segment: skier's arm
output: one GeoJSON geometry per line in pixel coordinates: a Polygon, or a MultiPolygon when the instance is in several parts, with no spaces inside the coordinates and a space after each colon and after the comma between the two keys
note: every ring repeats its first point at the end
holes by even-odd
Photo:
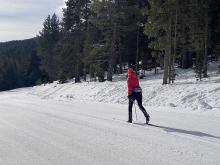
{"type": "Polygon", "coordinates": [[[131,79],[129,77],[127,81],[128,89],[128,96],[132,94],[132,92],[131,79]]]}

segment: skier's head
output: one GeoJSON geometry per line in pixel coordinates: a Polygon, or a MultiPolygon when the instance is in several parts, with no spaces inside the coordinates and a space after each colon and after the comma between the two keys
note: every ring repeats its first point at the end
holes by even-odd
{"type": "Polygon", "coordinates": [[[128,76],[132,76],[130,75],[134,74],[134,70],[130,67],[128,69],[128,76]]]}

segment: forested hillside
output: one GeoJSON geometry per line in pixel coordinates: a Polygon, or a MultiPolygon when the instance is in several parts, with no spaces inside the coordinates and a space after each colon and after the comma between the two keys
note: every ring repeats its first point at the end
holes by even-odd
{"type": "Polygon", "coordinates": [[[6,90],[19,87],[30,86],[36,85],[37,81],[41,78],[41,73],[39,68],[40,64],[40,60],[37,55],[36,46],[36,38],[32,38],[34,39],[30,39],[21,41],[12,41],[10,42],[0,43],[0,90],[6,90]]]}
{"type": "Polygon", "coordinates": [[[142,69],[141,77],[145,76],[144,70],[155,69],[155,75],[160,67],[163,71],[163,77],[162,84],[166,84],[173,83],[176,78],[176,67],[188,68],[192,66],[198,80],[208,77],[207,66],[210,61],[217,61],[220,54],[220,1],[216,0],[135,0],[105,0],[101,1],[97,0],[67,0],[66,6],[63,10],[63,16],[60,20],[56,14],[48,15],[43,23],[43,28],[34,40],[16,41],[0,44],[0,90],[9,89],[22,86],[29,86],[34,85],[38,82],[52,82],[55,80],[64,80],[74,78],[75,82],[81,82],[82,78],[87,81],[89,76],[91,80],[97,80],[101,82],[107,80],[112,82],[114,73],[121,74],[128,65],[132,66],[137,72],[142,69]]]}

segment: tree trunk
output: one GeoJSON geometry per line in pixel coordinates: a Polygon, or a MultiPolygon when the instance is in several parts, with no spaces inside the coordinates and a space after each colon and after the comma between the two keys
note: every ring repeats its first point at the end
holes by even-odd
{"type": "Polygon", "coordinates": [[[83,78],[85,82],[87,79],[87,74],[86,67],[84,65],[83,74],[83,78]]]}
{"type": "MultiPolygon", "coordinates": [[[[86,31],[85,29],[86,33],[86,37],[88,37],[88,19],[89,15],[88,10],[88,0],[86,0],[86,21],[85,19],[86,23],[86,31]]],[[[87,79],[87,69],[85,64],[84,63],[83,76],[84,81],[88,80],[87,79]]],[[[85,42],[84,45],[85,47],[85,42]]],[[[85,54],[84,55],[85,57],[85,54]]]]}
{"type": "Polygon", "coordinates": [[[79,64],[78,62],[75,66],[75,83],[79,83],[80,81],[80,73],[79,64]]]}
{"type": "Polygon", "coordinates": [[[117,38],[117,23],[114,23],[114,25],[112,41],[110,41],[110,50],[109,59],[109,63],[107,75],[107,81],[111,81],[113,80],[112,75],[113,77],[113,68],[115,64],[116,60],[116,56],[118,52],[117,52],[116,48],[117,38]]]}
{"type": "Polygon", "coordinates": [[[177,28],[178,14],[177,5],[178,5],[176,2],[175,20],[174,35],[174,46],[173,50],[174,48],[173,54],[171,60],[171,82],[174,83],[175,77],[175,69],[174,67],[175,63],[175,59],[177,55],[177,50],[176,52],[177,48],[177,28]]]}
{"type": "Polygon", "coordinates": [[[112,80],[113,72],[113,64],[112,66],[111,61],[108,68],[107,77],[107,81],[112,81],[113,79],[112,80]]]}
{"type": "Polygon", "coordinates": [[[136,74],[138,72],[139,66],[139,44],[140,32],[140,28],[138,25],[137,36],[137,48],[136,61],[136,74]]]}
{"type": "Polygon", "coordinates": [[[119,45],[118,49],[119,53],[118,51],[119,57],[119,74],[122,74],[123,72],[123,65],[122,60],[121,47],[121,39],[119,35],[119,45]]]}
{"type": "Polygon", "coordinates": [[[204,51],[203,66],[203,75],[204,77],[208,77],[207,70],[207,62],[208,48],[208,14],[206,10],[205,22],[206,26],[205,24],[205,29],[204,44],[204,51]]]}
{"type": "Polygon", "coordinates": [[[112,81],[113,79],[112,78],[113,74],[113,70],[115,59],[115,43],[116,42],[112,41],[110,47],[110,51],[109,60],[107,74],[107,81],[112,81]]]}
{"type": "Polygon", "coordinates": [[[166,35],[166,46],[164,60],[164,73],[163,80],[163,84],[168,84],[169,72],[169,67],[170,63],[169,62],[171,51],[171,16],[169,19],[169,24],[167,28],[166,35]]]}

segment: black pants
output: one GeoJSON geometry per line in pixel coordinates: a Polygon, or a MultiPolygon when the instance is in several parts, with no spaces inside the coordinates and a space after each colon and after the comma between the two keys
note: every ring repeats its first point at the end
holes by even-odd
{"type": "Polygon", "coordinates": [[[129,100],[128,114],[129,118],[128,121],[131,122],[132,122],[132,108],[135,100],[137,100],[138,105],[140,109],[143,113],[146,118],[150,117],[149,116],[142,104],[142,94],[141,92],[135,93],[137,92],[133,92],[129,100]]]}

